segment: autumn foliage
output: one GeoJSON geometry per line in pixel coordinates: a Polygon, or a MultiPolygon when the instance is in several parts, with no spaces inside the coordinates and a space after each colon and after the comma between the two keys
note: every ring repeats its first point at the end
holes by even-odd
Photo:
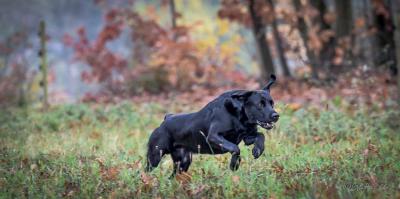
{"type": "Polygon", "coordinates": [[[113,70],[121,71],[127,65],[126,60],[117,54],[108,49],[106,45],[109,42],[114,40],[119,37],[122,31],[123,21],[118,15],[118,10],[111,10],[106,14],[105,18],[105,22],[104,26],[96,39],[92,42],[87,38],[86,31],[84,27],[80,27],[77,31],[77,37],[76,41],[69,35],[64,35],[64,42],[67,46],[71,46],[75,52],[75,59],[85,63],[92,67],[90,72],[84,71],[81,78],[89,82],[97,81],[100,82],[110,81],[110,78],[112,75],[113,70]]]}
{"type": "Polygon", "coordinates": [[[87,64],[91,69],[82,73],[82,78],[88,82],[96,82],[105,83],[106,87],[106,92],[117,93],[121,95],[132,94],[146,92],[155,93],[173,90],[187,91],[197,86],[210,88],[245,80],[245,76],[238,73],[233,69],[233,62],[228,59],[224,59],[218,56],[217,48],[213,49],[201,50],[191,37],[190,30],[196,25],[179,25],[175,27],[164,27],[155,20],[145,18],[137,12],[130,9],[118,8],[112,8],[107,11],[104,18],[105,21],[104,26],[95,39],[91,42],[86,35],[85,27],[79,28],[76,33],[76,37],[66,34],[64,37],[64,43],[74,49],[75,60],[87,64]],[[123,57],[107,47],[107,43],[117,40],[123,31],[128,31],[130,35],[130,39],[134,45],[131,52],[132,58],[123,57]]]}

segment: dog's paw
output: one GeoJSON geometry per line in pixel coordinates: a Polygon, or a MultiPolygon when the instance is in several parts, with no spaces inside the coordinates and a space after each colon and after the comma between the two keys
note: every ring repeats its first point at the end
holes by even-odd
{"type": "Polygon", "coordinates": [[[263,149],[262,149],[258,147],[254,147],[252,151],[253,156],[255,159],[259,158],[262,154],[263,153],[263,149]]]}
{"type": "Polygon", "coordinates": [[[230,166],[230,168],[232,171],[236,171],[239,167],[241,160],[241,159],[240,155],[233,155],[231,159],[230,166]]]}

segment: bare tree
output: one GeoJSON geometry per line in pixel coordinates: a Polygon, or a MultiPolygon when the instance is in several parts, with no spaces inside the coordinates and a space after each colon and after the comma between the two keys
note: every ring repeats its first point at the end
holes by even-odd
{"type": "Polygon", "coordinates": [[[339,38],[350,35],[352,30],[353,23],[352,22],[352,2],[349,0],[335,0],[335,5],[336,21],[335,32],[337,37],[339,38]]]}
{"type": "MultiPolygon", "coordinates": [[[[332,60],[335,54],[335,38],[333,35],[328,38],[322,42],[322,48],[315,56],[316,62],[314,62],[318,64],[318,67],[322,67],[325,71],[326,75],[328,79],[332,79],[333,75],[331,71],[332,60]]],[[[312,26],[317,27],[318,27],[320,33],[327,32],[325,31],[331,32],[333,28],[332,28],[331,24],[326,21],[325,17],[328,12],[328,8],[325,2],[326,1],[321,0],[319,1],[310,1],[310,3],[314,9],[318,10],[318,15],[312,19],[312,26]]]]}
{"type": "Polygon", "coordinates": [[[275,73],[272,58],[269,47],[265,32],[265,26],[262,22],[262,19],[257,13],[254,6],[255,4],[255,0],[250,0],[248,6],[249,11],[252,23],[252,27],[254,36],[257,44],[258,46],[260,57],[261,57],[262,65],[261,72],[262,70],[262,78],[267,79],[268,79],[269,75],[275,73]]]}
{"type": "Polygon", "coordinates": [[[175,1],[173,0],[169,0],[169,4],[171,19],[172,28],[176,28],[176,16],[175,1]]]}
{"type": "Polygon", "coordinates": [[[41,61],[40,70],[41,68],[42,76],[42,80],[40,84],[42,86],[43,90],[43,105],[44,109],[47,109],[49,105],[48,98],[48,80],[47,82],[48,68],[47,56],[46,43],[47,39],[45,38],[47,37],[46,32],[46,25],[45,21],[41,21],[39,26],[40,48],[39,54],[41,61]]]}
{"type": "MultiPolygon", "coordinates": [[[[303,16],[300,15],[299,14],[297,19],[298,21],[298,28],[303,41],[307,56],[309,64],[311,65],[312,73],[312,78],[314,79],[318,79],[317,65],[319,65],[317,58],[314,52],[309,48],[308,43],[307,43],[309,39],[308,36],[308,30],[307,25],[303,16]]],[[[293,0],[293,4],[298,14],[299,13],[302,9],[301,1],[299,0],[293,0]]]]}
{"type": "Polygon", "coordinates": [[[291,76],[287,63],[287,60],[285,55],[285,51],[282,45],[282,38],[281,38],[279,33],[276,15],[275,10],[275,6],[273,0],[267,0],[267,4],[268,2],[270,6],[272,11],[271,14],[272,15],[274,16],[272,22],[272,28],[273,34],[275,41],[278,55],[281,66],[284,76],[289,77],[291,76]]]}
{"type": "MultiPolygon", "coordinates": [[[[171,21],[172,29],[176,29],[177,24],[176,21],[177,16],[175,4],[175,0],[169,0],[169,5],[170,11],[171,21]]],[[[174,41],[176,41],[177,40],[177,36],[174,32],[173,37],[174,41]]]]}
{"type": "Polygon", "coordinates": [[[395,27],[394,39],[395,41],[396,51],[396,55],[397,73],[398,93],[398,103],[400,106],[400,0],[390,0],[391,7],[392,11],[393,22],[395,27]]]}
{"type": "Polygon", "coordinates": [[[355,29],[355,34],[356,34],[354,46],[354,53],[357,58],[358,56],[358,65],[365,65],[371,67],[375,65],[375,56],[377,51],[375,48],[376,44],[375,43],[375,35],[371,33],[371,29],[374,25],[372,6],[370,0],[352,0],[353,12],[353,18],[355,29]]]}

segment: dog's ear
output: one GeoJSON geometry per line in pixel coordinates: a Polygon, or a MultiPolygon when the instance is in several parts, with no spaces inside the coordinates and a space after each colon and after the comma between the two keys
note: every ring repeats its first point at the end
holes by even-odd
{"type": "Polygon", "coordinates": [[[243,105],[243,102],[241,102],[232,98],[226,98],[224,101],[224,105],[228,112],[233,115],[235,116],[239,116],[241,110],[243,105]]]}
{"type": "Polygon", "coordinates": [[[230,98],[226,98],[224,102],[224,105],[228,112],[236,116],[240,116],[243,106],[248,97],[250,97],[253,93],[253,91],[248,91],[244,90],[242,91],[238,91],[232,94],[230,98]]]}
{"type": "Polygon", "coordinates": [[[253,94],[253,91],[248,91],[244,90],[242,91],[238,91],[232,94],[231,97],[234,99],[243,100],[243,101],[245,100],[253,94]]]}
{"type": "Polygon", "coordinates": [[[276,80],[276,76],[273,74],[271,74],[269,82],[268,81],[267,85],[262,89],[265,90],[269,91],[272,84],[273,85],[274,84],[276,80]]]}

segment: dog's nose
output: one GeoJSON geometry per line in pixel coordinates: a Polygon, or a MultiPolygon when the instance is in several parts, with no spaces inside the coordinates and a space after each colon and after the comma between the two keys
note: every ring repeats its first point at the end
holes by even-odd
{"type": "Polygon", "coordinates": [[[271,115],[271,117],[274,122],[278,121],[279,117],[279,114],[277,112],[273,112],[271,115]]]}

